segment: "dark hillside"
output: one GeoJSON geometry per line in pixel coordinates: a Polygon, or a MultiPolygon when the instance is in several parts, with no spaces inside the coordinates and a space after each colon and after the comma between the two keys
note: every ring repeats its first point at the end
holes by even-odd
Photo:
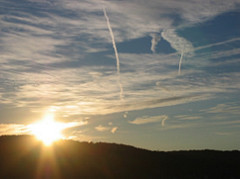
{"type": "Polygon", "coordinates": [[[240,151],[214,151],[210,150],[198,151],[155,152],[124,145],[117,144],[97,143],[91,143],[71,141],[61,141],[57,142],[51,147],[45,147],[30,136],[2,136],[0,139],[0,178],[161,178],[165,179],[170,178],[211,178],[218,178],[235,179],[240,178],[240,151]]]}

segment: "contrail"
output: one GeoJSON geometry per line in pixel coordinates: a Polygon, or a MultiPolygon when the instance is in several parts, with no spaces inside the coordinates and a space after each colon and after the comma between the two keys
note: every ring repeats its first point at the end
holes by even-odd
{"type": "Polygon", "coordinates": [[[107,24],[109,31],[112,41],[114,52],[115,52],[116,60],[117,73],[118,77],[118,83],[120,90],[120,99],[124,98],[123,97],[123,89],[122,85],[120,81],[120,65],[118,53],[116,45],[114,36],[111,26],[110,21],[105,8],[103,7],[104,16],[105,16],[107,23],[107,24]]]}
{"type": "Polygon", "coordinates": [[[182,74],[181,73],[181,66],[183,58],[184,52],[184,48],[181,53],[181,58],[180,56],[179,64],[178,75],[182,74]]]}

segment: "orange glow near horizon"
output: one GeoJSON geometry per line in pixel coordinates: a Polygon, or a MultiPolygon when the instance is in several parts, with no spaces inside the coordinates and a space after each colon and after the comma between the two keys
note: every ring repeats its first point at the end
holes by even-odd
{"type": "Polygon", "coordinates": [[[29,125],[29,128],[32,134],[39,140],[43,142],[45,146],[50,146],[53,142],[63,138],[62,131],[63,130],[66,128],[64,124],[65,123],[56,122],[54,119],[54,114],[50,113],[52,114],[47,114],[43,119],[33,124],[29,125]]]}

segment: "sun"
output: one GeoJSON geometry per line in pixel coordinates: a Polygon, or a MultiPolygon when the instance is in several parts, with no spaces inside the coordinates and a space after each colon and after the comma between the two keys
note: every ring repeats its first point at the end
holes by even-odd
{"type": "Polygon", "coordinates": [[[53,142],[63,138],[62,131],[65,128],[63,123],[57,122],[54,119],[54,114],[47,114],[42,120],[29,126],[31,133],[39,140],[43,142],[46,146],[50,146],[53,142]]]}

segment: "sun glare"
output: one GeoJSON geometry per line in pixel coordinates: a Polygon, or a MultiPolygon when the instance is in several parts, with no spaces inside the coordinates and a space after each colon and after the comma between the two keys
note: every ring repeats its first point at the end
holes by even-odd
{"type": "Polygon", "coordinates": [[[62,131],[65,128],[63,123],[57,122],[54,119],[54,115],[52,114],[47,114],[45,118],[38,122],[30,125],[30,129],[33,135],[35,135],[37,139],[43,142],[46,146],[50,146],[53,142],[63,138],[62,131]]]}

